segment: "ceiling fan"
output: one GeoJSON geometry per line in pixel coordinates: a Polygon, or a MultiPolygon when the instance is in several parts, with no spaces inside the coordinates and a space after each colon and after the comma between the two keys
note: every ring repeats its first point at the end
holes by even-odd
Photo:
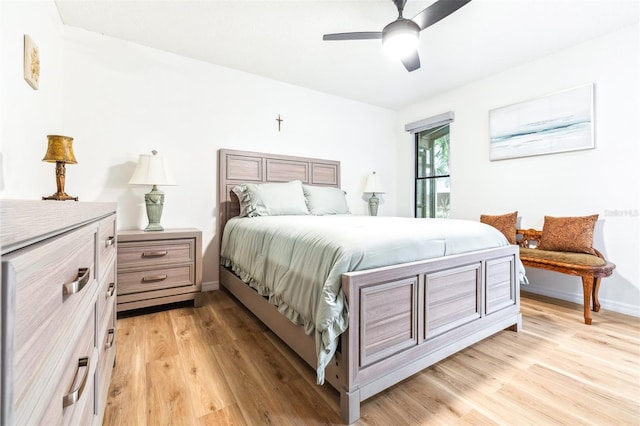
{"type": "Polygon", "coordinates": [[[403,17],[403,10],[407,0],[392,0],[398,11],[398,18],[384,27],[381,32],[358,32],[327,34],[323,35],[323,40],[353,40],[382,39],[383,49],[393,56],[398,57],[409,72],[420,68],[420,61],[417,49],[419,38],[419,32],[432,25],[456,11],[472,0],[439,0],[423,10],[410,20],[403,17]]]}

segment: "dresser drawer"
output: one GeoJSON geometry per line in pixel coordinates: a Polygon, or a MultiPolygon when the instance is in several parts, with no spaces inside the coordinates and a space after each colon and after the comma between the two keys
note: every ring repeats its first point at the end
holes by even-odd
{"type": "Polygon", "coordinates": [[[113,262],[114,257],[117,255],[116,244],[116,221],[115,214],[99,221],[98,251],[99,255],[98,279],[102,278],[105,274],[109,272],[109,267],[113,262]]]}
{"type": "Polygon", "coordinates": [[[123,295],[140,292],[145,292],[153,290],[173,288],[177,287],[194,286],[194,270],[193,265],[185,265],[183,266],[170,267],[127,272],[120,272],[118,275],[118,294],[123,295]]]}
{"type": "Polygon", "coordinates": [[[36,423],[58,425],[82,424],[81,419],[85,417],[88,410],[93,415],[95,402],[94,387],[97,358],[98,351],[95,346],[95,309],[85,319],[82,328],[82,334],[75,344],[69,345],[67,353],[63,358],[60,374],[54,375],[52,385],[54,389],[54,393],[49,401],[49,405],[43,417],[36,423]]]}
{"type": "Polygon", "coordinates": [[[109,269],[108,273],[100,283],[97,298],[97,310],[98,326],[100,330],[103,330],[104,325],[113,308],[115,301],[117,292],[116,275],[116,265],[114,264],[108,265],[109,269]]]}
{"type": "Polygon", "coordinates": [[[165,265],[171,263],[182,263],[194,261],[194,239],[178,239],[176,240],[150,241],[140,242],[121,242],[118,251],[118,264],[120,268],[126,268],[133,267],[137,268],[149,266],[165,265]]]}
{"type": "Polygon", "coordinates": [[[14,401],[29,400],[27,394],[35,389],[46,390],[45,384],[50,379],[40,373],[43,371],[53,371],[61,353],[80,335],[79,320],[85,317],[89,308],[93,311],[96,307],[93,301],[97,287],[95,276],[95,244],[97,236],[97,226],[93,224],[45,241],[8,256],[4,260],[10,263],[10,277],[15,283],[14,355],[13,359],[14,401]]]}
{"type": "Polygon", "coordinates": [[[104,408],[104,403],[107,399],[107,393],[109,388],[116,352],[116,317],[115,309],[112,309],[107,328],[103,338],[99,342],[98,349],[100,354],[97,375],[99,378],[96,382],[96,393],[98,404],[96,411],[103,414],[104,408]]]}

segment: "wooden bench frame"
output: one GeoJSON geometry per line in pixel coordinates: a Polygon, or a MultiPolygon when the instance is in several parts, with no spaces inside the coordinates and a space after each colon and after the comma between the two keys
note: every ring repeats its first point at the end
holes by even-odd
{"type": "MultiPolygon", "coordinates": [[[[596,255],[604,261],[603,265],[597,266],[575,264],[552,260],[535,256],[535,250],[529,250],[524,253],[520,249],[520,258],[523,264],[529,267],[554,271],[570,275],[579,276],[582,278],[584,301],[584,320],[585,324],[592,325],[591,308],[591,303],[593,311],[598,312],[600,308],[598,296],[601,278],[611,276],[616,265],[607,261],[599,251],[594,249],[596,255]]],[[[519,241],[520,248],[537,249],[541,240],[542,232],[534,229],[517,229],[515,234],[523,236],[519,241]]]]}

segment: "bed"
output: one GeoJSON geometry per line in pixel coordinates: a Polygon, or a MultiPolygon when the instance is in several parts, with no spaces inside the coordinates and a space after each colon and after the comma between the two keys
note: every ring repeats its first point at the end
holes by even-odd
{"type": "MultiPolygon", "coordinates": [[[[437,257],[342,273],[339,286],[348,306],[346,330],[338,337],[337,349],[323,370],[325,380],[339,392],[341,417],[347,423],[352,423],[360,417],[360,403],[370,397],[433,364],[491,335],[508,328],[519,332],[521,326],[518,247],[511,244],[437,257]]],[[[219,150],[218,166],[219,176],[219,235],[223,235],[225,224],[240,213],[240,204],[233,188],[243,183],[272,183],[299,180],[307,185],[340,188],[340,163],[336,161],[231,150],[219,150]]],[[[221,261],[219,282],[311,366],[318,369],[318,355],[315,336],[306,334],[304,329],[279,312],[278,308],[246,283],[248,277],[236,275],[228,261],[221,261]]]]}

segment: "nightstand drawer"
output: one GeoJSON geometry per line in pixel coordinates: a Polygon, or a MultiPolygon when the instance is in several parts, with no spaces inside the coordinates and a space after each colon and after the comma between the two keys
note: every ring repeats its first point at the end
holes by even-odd
{"type": "Polygon", "coordinates": [[[202,232],[194,228],[183,228],[152,232],[137,230],[118,231],[117,300],[117,312],[190,300],[194,301],[194,306],[198,306],[202,283],[202,232]]]}
{"type": "Polygon", "coordinates": [[[132,293],[145,292],[153,290],[190,286],[194,286],[194,269],[193,265],[180,266],[164,268],[148,269],[139,271],[125,272],[118,273],[118,295],[124,295],[132,293]]]}
{"type": "Polygon", "coordinates": [[[183,239],[181,240],[147,241],[143,242],[121,242],[118,251],[118,264],[120,268],[139,267],[162,265],[173,263],[194,262],[194,239],[183,239]]]}

